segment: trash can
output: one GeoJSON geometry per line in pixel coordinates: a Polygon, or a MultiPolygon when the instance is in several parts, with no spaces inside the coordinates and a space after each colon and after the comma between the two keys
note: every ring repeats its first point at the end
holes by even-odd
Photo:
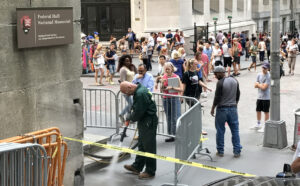
{"type": "Polygon", "coordinates": [[[294,112],[295,116],[295,120],[294,135],[294,141],[293,145],[296,149],[296,146],[298,142],[300,139],[300,107],[298,110],[297,108],[294,112]]]}

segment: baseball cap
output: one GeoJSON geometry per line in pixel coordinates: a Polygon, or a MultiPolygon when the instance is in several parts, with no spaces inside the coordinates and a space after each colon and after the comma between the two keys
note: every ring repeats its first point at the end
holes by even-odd
{"type": "Polygon", "coordinates": [[[99,33],[95,31],[94,33],[95,35],[99,35],[99,33]]]}
{"type": "Polygon", "coordinates": [[[225,70],[223,66],[218,66],[214,68],[214,73],[219,73],[220,72],[221,73],[225,73],[225,70]]]}
{"type": "Polygon", "coordinates": [[[88,36],[87,39],[89,40],[93,40],[95,38],[92,36],[88,36]]]}
{"type": "Polygon", "coordinates": [[[270,64],[268,62],[264,62],[262,66],[262,68],[269,69],[270,68],[270,64]]]}

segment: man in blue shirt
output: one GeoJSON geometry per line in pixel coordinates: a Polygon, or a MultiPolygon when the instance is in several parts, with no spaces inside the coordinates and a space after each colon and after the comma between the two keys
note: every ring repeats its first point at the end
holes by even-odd
{"type": "Polygon", "coordinates": [[[130,54],[132,57],[134,48],[134,43],[136,39],[135,33],[133,32],[131,28],[128,28],[128,32],[126,36],[126,40],[128,41],[128,47],[130,51],[130,54]]]}
{"type": "Polygon", "coordinates": [[[168,46],[171,51],[170,45],[171,46],[172,41],[173,37],[173,33],[172,35],[170,28],[168,31],[168,35],[167,33],[166,38],[168,42],[168,46]]]}
{"type": "Polygon", "coordinates": [[[114,44],[112,44],[111,46],[110,44],[110,49],[106,52],[105,57],[105,58],[107,61],[108,68],[110,73],[109,83],[112,84],[114,84],[113,79],[114,75],[116,71],[115,64],[115,58],[116,53],[114,49],[114,44]]]}
{"type": "Polygon", "coordinates": [[[138,83],[144,86],[151,92],[153,92],[154,83],[154,79],[152,75],[153,74],[147,73],[146,68],[147,67],[143,64],[140,64],[138,67],[138,74],[136,74],[132,82],[132,83],[136,84],[138,83]]]}
{"type": "Polygon", "coordinates": [[[208,43],[210,42],[206,43],[206,45],[203,50],[203,53],[207,55],[209,60],[209,71],[208,74],[210,71],[211,68],[212,70],[212,59],[211,61],[212,53],[212,48],[210,43],[208,43]]]}

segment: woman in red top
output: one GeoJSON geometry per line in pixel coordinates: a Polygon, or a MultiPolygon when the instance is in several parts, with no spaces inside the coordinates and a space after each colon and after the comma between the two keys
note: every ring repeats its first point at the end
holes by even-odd
{"type": "MultiPolygon", "coordinates": [[[[179,97],[163,96],[163,104],[165,113],[167,118],[168,134],[173,135],[175,136],[176,132],[176,123],[181,114],[181,105],[179,97]]],[[[179,76],[174,73],[177,70],[171,62],[167,62],[164,66],[165,70],[165,73],[161,79],[162,85],[162,89],[164,94],[176,95],[180,95],[182,91],[182,87],[181,82],[179,76]],[[173,85],[170,85],[171,81],[173,85]]],[[[172,137],[165,140],[167,142],[173,142],[176,138],[172,137]]]]}

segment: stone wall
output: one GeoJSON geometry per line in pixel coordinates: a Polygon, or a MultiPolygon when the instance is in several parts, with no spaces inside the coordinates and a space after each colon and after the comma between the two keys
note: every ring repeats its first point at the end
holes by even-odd
{"type": "MultiPolygon", "coordinates": [[[[0,116],[1,120],[0,131],[0,139],[22,134],[50,127],[59,127],[64,136],[80,138],[83,136],[82,95],[82,84],[80,80],[81,68],[80,25],[74,22],[74,40],[73,44],[57,46],[23,49],[17,49],[16,14],[16,8],[45,7],[73,7],[74,20],[80,18],[80,0],[53,0],[49,1],[43,0],[3,0],[0,4],[0,72],[0,116]],[[79,103],[73,101],[79,98],[79,103]]],[[[83,157],[81,144],[68,142],[69,154],[65,172],[64,185],[74,185],[74,178],[75,172],[83,177],[83,157]]]]}

